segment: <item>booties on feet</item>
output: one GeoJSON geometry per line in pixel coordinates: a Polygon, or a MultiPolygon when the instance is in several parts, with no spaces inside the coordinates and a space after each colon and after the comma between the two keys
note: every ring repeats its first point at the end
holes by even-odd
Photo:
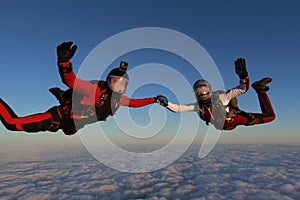
{"type": "Polygon", "coordinates": [[[270,88],[266,85],[272,81],[272,78],[267,77],[265,78],[264,78],[260,80],[253,83],[252,82],[252,87],[257,91],[263,90],[268,91],[269,89],[270,88]]]}
{"type": "Polygon", "coordinates": [[[58,100],[62,99],[61,98],[64,93],[64,91],[57,87],[53,88],[50,88],[49,90],[57,99],[58,100]]]}

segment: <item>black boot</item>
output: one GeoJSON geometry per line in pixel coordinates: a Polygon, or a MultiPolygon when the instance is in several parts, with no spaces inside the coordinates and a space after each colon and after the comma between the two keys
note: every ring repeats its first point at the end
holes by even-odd
{"type": "Polygon", "coordinates": [[[272,78],[267,77],[265,78],[264,78],[260,80],[253,83],[252,82],[252,87],[257,91],[263,90],[268,91],[269,89],[268,85],[267,87],[266,85],[272,81],[272,78]]]}
{"type": "Polygon", "coordinates": [[[53,88],[50,88],[49,90],[57,99],[58,100],[62,99],[61,98],[64,93],[64,91],[57,87],[53,88]]]}

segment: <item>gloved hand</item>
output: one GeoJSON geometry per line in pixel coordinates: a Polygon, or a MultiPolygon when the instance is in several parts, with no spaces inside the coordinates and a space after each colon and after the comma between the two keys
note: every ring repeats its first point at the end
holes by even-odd
{"type": "Polygon", "coordinates": [[[238,75],[240,79],[245,79],[248,75],[248,73],[246,67],[246,63],[245,59],[241,58],[238,58],[235,62],[235,71],[237,75],[238,75]]]}
{"type": "Polygon", "coordinates": [[[58,62],[63,62],[61,63],[69,61],[73,56],[74,55],[77,48],[77,45],[74,45],[71,49],[71,47],[73,43],[74,42],[65,42],[61,43],[61,44],[57,46],[57,52],[58,62]]]}
{"type": "Polygon", "coordinates": [[[165,96],[161,95],[157,95],[155,98],[156,102],[160,104],[159,105],[166,107],[168,104],[168,100],[165,96]]]}

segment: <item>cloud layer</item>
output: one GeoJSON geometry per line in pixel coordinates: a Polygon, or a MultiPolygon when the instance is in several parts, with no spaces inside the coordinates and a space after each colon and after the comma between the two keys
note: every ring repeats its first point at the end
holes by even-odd
{"type": "Polygon", "coordinates": [[[163,169],[149,173],[135,174],[120,172],[107,167],[95,159],[83,149],[61,149],[49,152],[42,152],[37,149],[33,151],[27,151],[33,155],[25,159],[13,160],[5,159],[1,161],[0,170],[0,199],[117,199],[197,199],[201,200],[218,199],[300,199],[300,159],[298,155],[300,151],[300,146],[266,145],[218,145],[207,157],[201,160],[198,157],[199,146],[194,146],[173,164],[163,169]]]}

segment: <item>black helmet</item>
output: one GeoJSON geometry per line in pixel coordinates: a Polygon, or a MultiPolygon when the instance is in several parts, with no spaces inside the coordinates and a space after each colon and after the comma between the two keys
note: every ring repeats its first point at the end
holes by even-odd
{"type": "Polygon", "coordinates": [[[210,102],[211,98],[211,85],[205,80],[201,79],[199,80],[198,80],[194,83],[193,88],[193,89],[195,93],[195,95],[197,99],[198,103],[202,104],[206,104],[210,102]],[[196,89],[202,86],[206,86],[209,90],[202,94],[196,94],[196,89]]]}
{"type": "Polygon", "coordinates": [[[107,76],[106,81],[109,87],[114,91],[122,94],[125,92],[129,78],[127,73],[126,73],[128,65],[128,63],[121,60],[119,68],[115,68],[111,70],[107,76]],[[111,85],[113,84],[112,81],[116,82],[116,81],[118,82],[117,85],[111,85]]]}

